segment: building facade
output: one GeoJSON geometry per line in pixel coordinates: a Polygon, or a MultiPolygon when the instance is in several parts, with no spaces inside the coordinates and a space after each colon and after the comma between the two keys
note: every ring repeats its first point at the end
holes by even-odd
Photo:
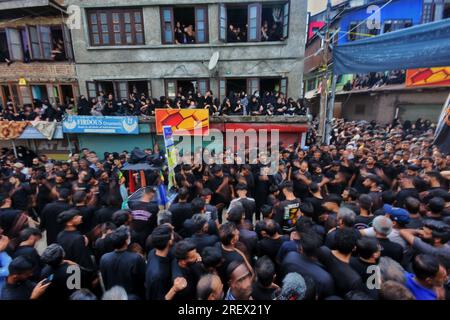
{"type": "Polygon", "coordinates": [[[207,0],[180,0],[176,1],[160,0],[120,1],[82,0],[67,0],[66,4],[80,7],[81,28],[72,30],[76,68],[81,93],[92,98],[102,91],[106,94],[110,93],[119,98],[126,98],[130,92],[142,92],[154,97],[175,97],[178,92],[194,89],[202,93],[210,90],[222,99],[230,92],[280,91],[294,98],[302,97],[303,60],[306,32],[306,11],[307,1],[271,0],[250,1],[242,0],[213,1],[207,0]],[[264,24],[273,28],[272,37],[268,39],[260,32],[264,24]],[[219,53],[218,64],[211,70],[207,67],[215,51],[219,53]],[[181,25],[187,30],[188,38],[177,33],[181,25]],[[238,38],[230,30],[240,29],[238,38]]]}
{"type": "Polygon", "coordinates": [[[14,107],[33,104],[37,100],[60,104],[69,102],[79,94],[70,36],[70,32],[64,24],[64,20],[67,16],[66,10],[62,5],[62,1],[46,0],[28,0],[24,1],[0,1],[0,102],[4,107],[9,101],[13,103],[14,107]]]}
{"type": "MultiPolygon", "coordinates": [[[[397,117],[402,121],[407,120],[425,119],[433,121],[437,120],[448,95],[450,82],[449,68],[444,66],[440,68],[433,68],[425,70],[395,70],[387,72],[382,70],[378,73],[373,73],[365,75],[342,75],[338,77],[335,104],[335,117],[343,117],[350,120],[374,120],[385,123],[391,121],[397,117]],[[428,78],[422,82],[415,80],[428,78]]],[[[335,46],[372,37],[417,25],[450,17],[450,0],[400,0],[386,1],[354,0],[347,2],[333,18],[330,29],[337,32],[333,42],[335,46]],[[379,26],[373,28],[373,21],[370,17],[376,7],[382,8],[379,12],[379,26]]],[[[312,104],[312,109],[315,113],[319,113],[320,99],[320,82],[323,75],[321,53],[314,55],[321,47],[321,38],[316,36],[308,41],[305,56],[310,57],[305,62],[305,92],[312,104]]],[[[329,62],[332,63],[332,55],[329,62]]]]}

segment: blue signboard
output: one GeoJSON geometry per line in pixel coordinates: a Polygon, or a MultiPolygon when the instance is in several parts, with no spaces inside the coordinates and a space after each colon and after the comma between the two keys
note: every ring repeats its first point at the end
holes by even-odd
{"type": "Polygon", "coordinates": [[[98,116],[68,116],[63,122],[63,133],[94,133],[103,134],[139,134],[138,117],[124,117],[116,116],[118,117],[108,116],[104,117],[98,116]]]}

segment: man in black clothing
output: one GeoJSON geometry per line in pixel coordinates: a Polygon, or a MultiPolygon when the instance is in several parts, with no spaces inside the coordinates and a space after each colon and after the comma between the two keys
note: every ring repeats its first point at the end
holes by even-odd
{"type": "Polygon", "coordinates": [[[148,254],[146,275],[145,279],[146,295],[146,300],[166,300],[166,295],[171,289],[172,280],[171,273],[171,261],[170,250],[174,242],[174,237],[172,228],[167,225],[161,225],[154,229],[151,235],[151,244],[154,249],[148,254]]]}
{"type": "Polygon", "coordinates": [[[189,192],[187,188],[181,188],[178,193],[178,202],[173,204],[169,208],[169,210],[172,214],[172,224],[174,227],[174,231],[182,235],[183,224],[185,220],[192,218],[193,214],[194,214],[192,204],[187,202],[189,196],[189,192]]]}
{"type": "MultiPolygon", "coordinates": [[[[360,276],[363,282],[363,283],[367,283],[368,278],[374,274],[374,269],[370,269],[370,267],[377,266],[381,255],[380,246],[377,239],[366,237],[357,240],[357,251],[358,255],[357,257],[353,256],[350,260],[350,265],[360,276]]],[[[367,292],[376,300],[378,296],[378,290],[371,289],[367,288],[367,292]]]]}
{"type": "Polygon", "coordinates": [[[58,223],[64,226],[64,230],[59,233],[57,239],[57,243],[61,245],[65,252],[67,259],[76,263],[82,268],[82,275],[86,276],[86,279],[92,277],[95,270],[94,262],[91,257],[90,250],[88,246],[88,239],[79,232],[77,228],[82,222],[82,217],[77,209],[70,209],[63,212],[58,215],[58,223]]]}
{"type": "Polygon", "coordinates": [[[49,282],[45,284],[43,280],[37,284],[29,280],[33,275],[33,264],[26,256],[20,256],[11,261],[8,267],[9,274],[2,288],[0,288],[0,300],[34,300],[40,298],[50,284],[49,282]]]}
{"type": "Polygon", "coordinates": [[[354,227],[356,219],[355,213],[350,209],[346,207],[341,207],[337,216],[337,227],[329,232],[326,236],[325,241],[325,245],[331,249],[335,249],[337,245],[336,235],[338,230],[345,228],[352,231],[355,235],[355,237],[360,238],[360,233],[354,227]]]}
{"type": "Polygon", "coordinates": [[[396,205],[399,207],[404,207],[405,205],[406,200],[408,197],[412,197],[418,199],[420,199],[419,194],[413,183],[414,177],[404,176],[404,177],[400,179],[400,184],[401,190],[397,193],[396,200],[396,205]]]}
{"type": "Polygon", "coordinates": [[[228,210],[227,216],[227,220],[235,224],[239,231],[239,241],[245,246],[246,252],[245,252],[248,256],[252,256],[256,253],[256,249],[258,238],[256,232],[248,229],[244,224],[244,208],[240,203],[236,203],[233,207],[228,210]]]}
{"type": "Polygon", "coordinates": [[[286,200],[281,201],[277,208],[275,212],[274,219],[282,228],[284,232],[288,232],[292,231],[295,227],[296,222],[300,215],[300,208],[301,200],[295,197],[294,192],[293,186],[291,182],[286,182],[281,185],[281,190],[286,200]]]}
{"type": "Polygon", "coordinates": [[[146,268],[144,259],[138,254],[127,250],[130,242],[130,234],[128,228],[125,226],[121,226],[114,231],[111,235],[111,239],[115,250],[102,256],[100,263],[100,269],[105,287],[106,291],[115,286],[120,286],[124,288],[130,300],[138,300],[144,298],[144,283],[146,268]]]}
{"type": "Polygon", "coordinates": [[[228,280],[227,273],[227,268],[229,264],[233,261],[238,261],[244,263],[245,259],[244,255],[241,251],[236,248],[236,244],[238,243],[239,239],[239,231],[234,223],[228,222],[221,225],[219,229],[219,236],[221,242],[216,245],[221,251],[223,259],[223,263],[218,267],[218,272],[223,284],[227,287],[228,280]]]}
{"type": "Polygon", "coordinates": [[[70,190],[66,189],[61,189],[57,191],[58,193],[58,200],[55,201],[46,205],[43,210],[41,214],[41,223],[40,225],[42,230],[46,230],[47,244],[48,245],[56,242],[58,234],[63,228],[57,221],[59,214],[65,211],[70,209],[70,190]]]}
{"type": "Polygon", "coordinates": [[[256,280],[252,286],[252,293],[251,295],[254,300],[274,300],[278,294],[280,289],[274,282],[276,274],[275,271],[275,265],[269,258],[264,256],[258,259],[255,265],[256,280]]]}
{"type": "Polygon", "coordinates": [[[92,223],[93,223],[94,214],[95,210],[93,206],[88,206],[86,202],[87,200],[87,195],[85,191],[76,191],[73,196],[73,202],[76,209],[79,210],[82,217],[82,223],[78,229],[82,234],[86,234],[91,231],[93,227],[92,223]]]}
{"type": "MultiPolygon", "coordinates": [[[[42,299],[51,301],[58,300],[68,300],[71,294],[76,291],[75,287],[71,288],[67,285],[70,277],[73,278],[74,272],[79,266],[72,262],[64,259],[65,255],[64,249],[58,244],[52,244],[44,250],[42,257],[42,261],[46,264],[42,270],[41,275],[41,279],[51,277],[52,279],[48,288],[42,298],[42,299]]],[[[87,284],[80,283],[83,288],[87,284]]]]}
{"type": "Polygon", "coordinates": [[[259,240],[257,246],[257,255],[260,257],[264,256],[268,256],[274,264],[276,261],[276,257],[281,246],[285,241],[289,241],[289,236],[285,235],[280,235],[278,232],[279,226],[274,220],[270,219],[265,222],[263,229],[266,235],[263,239],[259,240]]]}
{"type": "Polygon", "coordinates": [[[348,292],[355,290],[362,290],[364,287],[361,278],[357,272],[353,270],[349,264],[351,255],[356,246],[357,238],[354,232],[346,227],[342,229],[338,229],[336,235],[336,250],[330,250],[327,246],[322,246],[318,251],[317,255],[320,262],[324,264],[327,270],[332,276],[335,282],[336,294],[343,298],[348,292]]]}
{"type": "Polygon", "coordinates": [[[12,201],[10,197],[7,193],[0,193],[0,228],[3,229],[3,233],[8,237],[13,238],[17,235],[17,231],[14,229],[17,229],[16,225],[20,216],[22,212],[21,210],[17,210],[12,208],[12,201]]]}
{"type": "Polygon", "coordinates": [[[175,282],[177,278],[184,278],[186,284],[182,290],[175,289],[172,296],[171,291],[165,299],[170,300],[183,301],[193,299],[196,295],[196,287],[202,273],[201,265],[199,262],[201,258],[196,249],[195,244],[187,240],[179,241],[175,246],[174,255],[175,258],[172,262],[172,278],[174,281],[174,286],[177,287],[175,282]]]}
{"type": "Polygon", "coordinates": [[[218,236],[214,235],[208,235],[208,222],[204,214],[195,214],[192,218],[192,225],[194,234],[190,238],[186,238],[196,245],[197,252],[202,252],[204,248],[210,246],[214,246],[219,240],[218,236]]]}
{"type": "Polygon", "coordinates": [[[159,209],[157,202],[155,200],[155,193],[156,191],[154,187],[146,187],[142,196],[139,201],[130,201],[129,205],[133,219],[130,226],[132,230],[136,233],[139,239],[139,242],[143,247],[148,236],[152,233],[153,229],[157,226],[157,216],[159,209]]]}
{"type": "MultiPolygon", "coordinates": [[[[392,221],[388,218],[384,216],[377,216],[373,221],[373,230],[375,231],[375,235],[381,247],[381,256],[387,256],[393,259],[399,263],[402,263],[403,257],[403,247],[399,244],[390,240],[388,236],[392,231],[393,225],[392,221]]],[[[364,234],[364,230],[362,233],[364,234]]]]}
{"type": "Polygon", "coordinates": [[[423,225],[423,220],[420,214],[420,202],[417,198],[411,197],[407,197],[404,204],[405,209],[409,212],[410,221],[406,226],[406,228],[411,229],[420,229],[423,225]]]}
{"type": "Polygon", "coordinates": [[[15,258],[19,256],[27,256],[32,263],[34,267],[33,272],[33,280],[38,280],[41,272],[42,265],[40,257],[35,247],[36,243],[40,240],[42,236],[41,232],[37,229],[33,228],[26,228],[21,231],[19,235],[18,241],[18,245],[15,249],[11,257],[15,258]]]}
{"type": "Polygon", "coordinates": [[[357,256],[352,256],[350,260],[350,265],[361,277],[365,283],[371,274],[368,272],[368,268],[371,266],[377,265],[380,259],[381,255],[380,246],[377,239],[368,237],[364,237],[357,241],[357,256]]]}
{"type": "Polygon", "coordinates": [[[238,198],[234,199],[230,202],[230,208],[231,208],[238,203],[242,204],[245,214],[245,219],[250,221],[251,222],[253,221],[253,217],[255,210],[255,200],[252,198],[247,197],[247,185],[240,183],[238,183],[235,188],[235,190],[238,196],[238,198]]]}
{"type": "Polygon", "coordinates": [[[312,278],[316,285],[317,294],[320,299],[323,299],[333,295],[335,291],[335,286],[333,278],[325,268],[325,266],[319,262],[316,255],[317,251],[320,247],[322,242],[319,236],[313,232],[303,233],[300,239],[300,247],[298,251],[290,251],[284,258],[281,264],[282,271],[280,275],[282,277],[292,272],[296,272],[304,276],[308,276],[312,278]]]}

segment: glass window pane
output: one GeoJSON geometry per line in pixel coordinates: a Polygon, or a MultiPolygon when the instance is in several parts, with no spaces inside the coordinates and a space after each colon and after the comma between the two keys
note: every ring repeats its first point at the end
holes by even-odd
{"type": "Polygon", "coordinates": [[[137,32],[141,32],[142,30],[142,25],[140,24],[135,24],[135,29],[137,32]]]}
{"type": "Polygon", "coordinates": [[[171,19],[171,14],[169,10],[164,10],[163,13],[163,17],[165,22],[170,21],[171,19]]]}
{"type": "Polygon", "coordinates": [[[126,42],[129,44],[133,43],[132,42],[132,37],[131,33],[127,33],[126,36],[126,42]]]}
{"type": "Polygon", "coordinates": [[[138,44],[142,44],[144,42],[143,39],[143,34],[141,33],[136,33],[136,40],[138,44]]]}
{"type": "Polygon", "coordinates": [[[91,24],[97,24],[97,16],[94,12],[93,14],[90,14],[90,18],[91,24]]]}
{"type": "Polygon", "coordinates": [[[200,22],[200,20],[197,24],[197,29],[200,30],[204,30],[205,26],[204,22],[200,22]]]}
{"type": "Polygon", "coordinates": [[[130,17],[130,13],[124,13],[124,19],[125,23],[130,23],[130,19],[131,21],[130,17]]]}
{"type": "Polygon", "coordinates": [[[102,32],[104,33],[108,33],[108,25],[102,25],[102,32]]]}
{"type": "Polygon", "coordinates": [[[113,13],[113,23],[119,23],[120,19],[119,18],[119,13],[113,13]]]}
{"type": "Polygon", "coordinates": [[[220,37],[221,39],[225,39],[226,37],[226,30],[223,28],[221,28],[220,31],[220,37]]]}
{"type": "Polygon", "coordinates": [[[200,42],[205,42],[205,32],[200,30],[198,31],[197,32],[197,41],[200,42]]]}
{"type": "Polygon", "coordinates": [[[197,20],[204,20],[204,9],[198,9],[196,15],[197,13],[197,20]]]}
{"type": "Polygon", "coordinates": [[[116,44],[120,44],[121,42],[121,34],[119,33],[117,33],[114,35],[115,41],[116,44]]]}
{"type": "Polygon", "coordinates": [[[172,42],[172,33],[171,31],[166,29],[165,34],[165,38],[166,42],[172,42]]]}
{"type": "Polygon", "coordinates": [[[97,25],[93,25],[92,28],[92,32],[94,33],[98,33],[98,26],[97,25]]]}
{"type": "Polygon", "coordinates": [[[134,14],[134,18],[136,23],[141,23],[141,13],[139,12],[135,12],[134,14]]]}
{"type": "Polygon", "coordinates": [[[102,37],[103,41],[103,44],[109,44],[109,35],[105,34],[104,33],[102,37]]]}
{"type": "Polygon", "coordinates": [[[255,28],[250,28],[250,38],[252,39],[256,39],[257,37],[257,29],[255,28]]]}
{"type": "Polygon", "coordinates": [[[125,24],[125,32],[131,32],[131,24],[125,24]]]}
{"type": "Polygon", "coordinates": [[[250,9],[250,18],[256,18],[257,16],[257,7],[253,6],[250,9]]]}
{"type": "Polygon", "coordinates": [[[96,34],[94,35],[93,36],[93,40],[94,44],[100,44],[99,36],[100,35],[96,34]]]}
{"type": "Polygon", "coordinates": [[[100,16],[101,20],[101,24],[106,24],[107,22],[107,14],[105,13],[101,13],[100,16]]]}
{"type": "Polygon", "coordinates": [[[114,33],[115,32],[120,32],[120,25],[116,24],[113,26],[114,33]]]}

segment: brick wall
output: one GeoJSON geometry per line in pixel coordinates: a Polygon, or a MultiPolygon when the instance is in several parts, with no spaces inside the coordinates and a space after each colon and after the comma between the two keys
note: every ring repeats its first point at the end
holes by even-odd
{"type": "Polygon", "coordinates": [[[14,62],[9,66],[5,63],[0,63],[0,81],[15,81],[22,77],[28,81],[70,81],[76,79],[76,75],[75,64],[68,62],[29,62],[31,63],[14,62]]]}

